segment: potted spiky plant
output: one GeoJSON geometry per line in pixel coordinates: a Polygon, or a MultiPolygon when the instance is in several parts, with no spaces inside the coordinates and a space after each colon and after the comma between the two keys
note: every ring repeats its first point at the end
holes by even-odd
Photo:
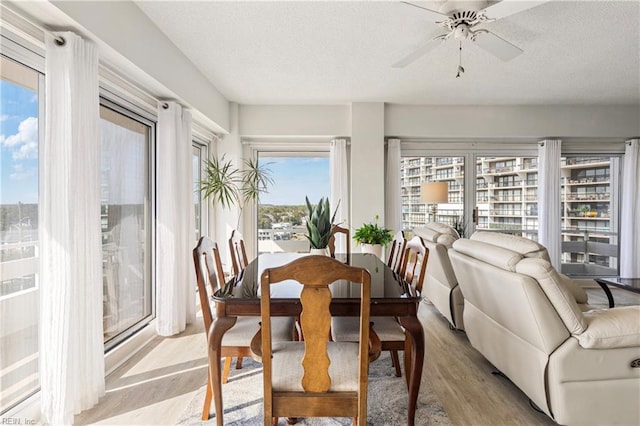
{"type": "Polygon", "coordinates": [[[317,205],[312,205],[307,197],[305,197],[307,208],[309,214],[306,221],[307,233],[305,235],[309,241],[311,246],[310,254],[316,254],[327,255],[327,247],[333,228],[337,207],[332,216],[331,216],[329,199],[322,197],[317,205]]]}

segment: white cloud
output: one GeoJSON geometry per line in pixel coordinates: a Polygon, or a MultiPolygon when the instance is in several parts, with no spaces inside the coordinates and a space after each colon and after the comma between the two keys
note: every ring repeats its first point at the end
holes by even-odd
{"type": "Polygon", "coordinates": [[[18,146],[35,142],[37,146],[38,134],[38,120],[34,117],[28,117],[19,124],[18,133],[7,137],[3,135],[0,141],[5,147],[11,147],[18,146]]]}
{"type": "Polygon", "coordinates": [[[37,141],[30,141],[20,146],[20,148],[12,153],[13,160],[37,159],[38,151],[38,145],[37,141]]]}
{"type": "Polygon", "coordinates": [[[14,172],[9,175],[9,178],[14,181],[21,180],[37,175],[37,171],[36,167],[25,170],[22,164],[15,164],[14,167],[14,172]]]}

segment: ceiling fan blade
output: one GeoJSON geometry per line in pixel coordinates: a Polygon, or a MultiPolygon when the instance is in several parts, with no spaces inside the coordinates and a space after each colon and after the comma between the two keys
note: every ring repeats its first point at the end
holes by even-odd
{"type": "Polygon", "coordinates": [[[485,9],[487,18],[497,20],[540,5],[549,1],[549,0],[503,0],[490,6],[485,9]]]}
{"type": "Polygon", "coordinates": [[[475,44],[502,60],[506,62],[513,59],[523,53],[523,50],[493,33],[485,30],[478,34],[475,39],[475,44]]]}
{"type": "Polygon", "coordinates": [[[438,22],[443,21],[449,18],[449,16],[441,13],[409,2],[403,1],[401,1],[401,3],[421,9],[425,14],[428,18],[434,22],[438,22]]]}
{"type": "Polygon", "coordinates": [[[422,43],[419,48],[392,65],[393,68],[403,68],[408,65],[415,61],[430,51],[436,48],[444,40],[443,35],[433,38],[429,39],[422,43]]]}

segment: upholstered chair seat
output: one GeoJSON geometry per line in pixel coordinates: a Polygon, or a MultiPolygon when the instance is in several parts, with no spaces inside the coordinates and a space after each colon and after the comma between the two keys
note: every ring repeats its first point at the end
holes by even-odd
{"type": "MultiPolygon", "coordinates": [[[[400,258],[401,262],[399,273],[405,281],[421,294],[430,252],[425,246],[421,238],[417,236],[408,241],[404,241],[404,236],[400,233],[394,241],[394,248],[397,240],[398,247],[404,247],[402,255],[397,257],[392,253],[389,259],[389,266],[400,258]]],[[[373,324],[372,329],[379,338],[382,351],[390,351],[393,364],[397,378],[401,376],[401,370],[398,352],[405,349],[407,343],[405,331],[396,317],[372,317],[369,321],[373,324]]],[[[331,325],[331,338],[337,342],[347,342],[356,340],[359,332],[359,325],[353,318],[345,317],[333,317],[331,325]]],[[[405,356],[405,369],[409,358],[405,356]]]]}
{"type": "MultiPolygon", "coordinates": [[[[395,317],[371,317],[370,321],[373,323],[373,328],[381,341],[401,341],[405,339],[404,330],[395,317]]],[[[358,318],[346,317],[340,317],[340,321],[332,321],[332,339],[335,341],[343,341],[350,342],[357,341],[359,334],[359,322],[358,318]]]]}
{"type": "MultiPolygon", "coordinates": [[[[272,345],[272,387],[274,391],[283,392],[289,391],[294,392],[304,392],[300,379],[303,375],[302,361],[305,350],[304,345],[297,342],[280,342],[272,345]]],[[[334,360],[330,363],[328,372],[331,380],[328,392],[345,392],[358,390],[358,356],[359,346],[357,342],[351,343],[344,343],[328,342],[327,349],[329,359],[334,360]]],[[[358,333],[356,341],[360,338],[358,333]]],[[[360,318],[355,318],[358,322],[360,318]]]]}

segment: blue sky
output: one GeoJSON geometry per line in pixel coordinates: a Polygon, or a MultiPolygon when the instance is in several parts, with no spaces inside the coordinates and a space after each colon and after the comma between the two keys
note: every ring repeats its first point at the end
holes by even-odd
{"type": "Polygon", "coordinates": [[[261,164],[270,163],[268,167],[271,171],[271,175],[274,180],[274,184],[270,188],[268,193],[261,196],[260,201],[264,204],[287,205],[304,205],[306,195],[313,204],[317,203],[322,196],[327,197],[330,191],[329,176],[329,157],[260,157],[261,164]]]}
{"type": "Polygon", "coordinates": [[[32,91],[0,79],[0,204],[37,203],[38,183],[38,164],[37,160],[38,138],[38,103],[37,94],[32,91]]]}
{"type": "MultiPolygon", "coordinates": [[[[37,94],[32,91],[0,79],[0,176],[1,180],[0,191],[0,204],[37,203],[38,183],[38,164],[37,159],[38,137],[38,103],[37,94]]],[[[329,196],[329,157],[262,157],[261,162],[269,164],[274,183],[266,194],[261,197],[261,202],[265,204],[288,205],[303,205],[306,195],[314,205],[322,197],[329,196]]]]}

